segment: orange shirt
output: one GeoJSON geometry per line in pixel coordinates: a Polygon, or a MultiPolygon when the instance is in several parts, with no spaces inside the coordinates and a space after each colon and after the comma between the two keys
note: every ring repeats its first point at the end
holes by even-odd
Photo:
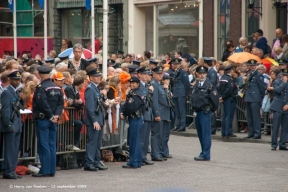
{"type": "Polygon", "coordinates": [[[61,89],[62,92],[64,96],[64,105],[64,109],[62,113],[60,117],[59,116],[58,124],[62,124],[69,120],[69,113],[67,109],[65,109],[66,108],[68,107],[67,99],[64,89],[61,89]]]}

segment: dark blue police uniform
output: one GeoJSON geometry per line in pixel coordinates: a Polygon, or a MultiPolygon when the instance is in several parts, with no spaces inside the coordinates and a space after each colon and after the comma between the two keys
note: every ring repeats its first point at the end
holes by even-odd
{"type": "MultiPolygon", "coordinates": [[[[137,95],[140,95],[144,100],[145,108],[143,116],[144,123],[141,129],[141,137],[142,157],[142,162],[146,164],[146,165],[150,165],[154,164],[154,163],[147,160],[147,156],[149,144],[149,140],[153,118],[152,109],[152,94],[153,94],[149,89],[149,85],[145,82],[140,81],[140,84],[139,89],[136,90],[137,95]]],[[[147,66],[143,66],[137,70],[138,73],[149,74],[151,73],[149,67],[147,66]]]]}
{"type": "MultiPolygon", "coordinates": [[[[207,77],[212,85],[216,88],[217,88],[218,84],[218,78],[217,73],[212,66],[212,58],[208,57],[203,57],[204,61],[204,63],[205,63],[209,66],[207,74],[207,77]]],[[[211,132],[212,134],[216,134],[216,113],[212,113],[211,116],[211,132]]]]}
{"type": "MultiPolygon", "coordinates": [[[[139,95],[139,87],[135,89],[133,89],[127,94],[126,101],[124,105],[122,110],[122,114],[127,117],[128,115],[129,127],[129,157],[130,155],[129,162],[121,167],[125,168],[140,168],[142,164],[142,152],[140,136],[141,132],[141,129],[143,125],[143,120],[144,100],[143,94],[139,95]]],[[[132,78],[128,81],[131,82],[135,82],[140,84],[140,80],[136,77],[130,77],[132,78]]]]}
{"type": "MultiPolygon", "coordinates": [[[[194,158],[194,160],[199,161],[209,161],[211,157],[210,153],[211,145],[211,112],[215,111],[218,107],[219,98],[217,92],[215,88],[207,78],[204,82],[197,81],[193,88],[191,100],[193,110],[195,110],[197,114],[196,116],[195,123],[197,131],[198,136],[200,141],[202,151],[199,156],[194,158]]],[[[208,70],[207,67],[200,66],[196,68],[196,73],[207,73],[208,70]]]]}
{"type": "MultiPolygon", "coordinates": [[[[178,121],[175,131],[185,131],[186,127],[186,96],[188,95],[190,87],[190,84],[187,72],[180,68],[179,69],[175,71],[174,80],[174,85],[172,89],[174,101],[175,103],[175,110],[178,121]]],[[[178,65],[181,63],[181,59],[175,59],[170,62],[173,64],[178,65]]]]}
{"type": "MultiPolygon", "coordinates": [[[[39,177],[54,176],[56,169],[56,149],[57,127],[57,123],[53,123],[52,120],[55,116],[60,116],[64,108],[64,103],[63,94],[60,87],[56,85],[49,78],[43,80],[36,88],[33,99],[33,113],[36,119],[37,133],[37,147],[39,158],[40,158],[41,166],[39,173],[31,176],[39,177]]],[[[52,69],[46,66],[42,66],[37,68],[40,74],[49,74],[52,69]]]]}
{"type": "MultiPolygon", "coordinates": [[[[22,130],[22,126],[21,117],[19,112],[19,108],[15,111],[14,107],[18,107],[16,106],[23,103],[16,88],[11,85],[7,86],[9,87],[5,87],[1,95],[1,102],[2,106],[1,111],[1,132],[3,132],[4,144],[4,156],[3,179],[14,179],[21,178],[15,172],[15,170],[18,160],[20,138],[22,130]]],[[[20,81],[21,76],[19,71],[14,71],[8,75],[9,78],[15,79],[20,81]]]]}
{"type": "MultiPolygon", "coordinates": [[[[86,148],[85,161],[84,170],[89,171],[97,171],[98,169],[103,170],[107,169],[107,167],[103,166],[100,161],[101,159],[101,154],[100,150],[102,142],[103,129],[104,123],[104,106],[101,97],[100,91],[95,83],[91,81],[87,87],[84,94],[85,98],[85,103],[86,103],[85,107],[86,111],[85,123],[87,128],[87,132],[88,139],[86,144],[86,148]],[[100,130],[93,129],[96,122],[101,126],[100,130]]],[[[99,70],[99,68],[94,68],[87,73],[88,76],[100,76],[102,75],[99,70]]]]}
{"type": "MultiPolygon", "coordinates": [[[[153,122],[153,126],[151,132],[151,157],[153,161],[162,161],[166,159],[166,157],[169,157],[169,149],[168,144],[170,132],[170,124],[171,114],[170,109],[166,95],[166,92],[160,82],[153,80],[152,85],[154,89],[153,94],[153,102],[152,109],[154,118],[155,117],[159,117],[162,119],[159,121],[155,121],[153,122]]],[[[155,73],[163,73],[163,66],[159,66],[151,70],[155,73]]]]}
{"type": "Polygon", "coordinates": [[[232,70],[233,66],[232,65],[225,67],[225,73],[220,80],[219,91],[219,96],[222,97],[223,103],[224,112],[222,115],[222,123],[221,121],[222,129],[222,136],[232,137],[236,137],[237,136],[233,134],[232,129],[232,124],[234,116],[236,105],[237,86],[235,81],[231,75],[226,73],[228,73],[232,70]]]}
{"type": "MultiPolygon", "coordinates": [[[[279,131],[281,124],[281,132],[279,144],[279,150],[287,150],[285,142],[286,142],[286,138],[288,130],[288,123],[287,125],[288,119],[288,111],[283,111],[283,107],[288,104],[288,83],[281,80],[276,80],[273,87],[274,87],[274,93],[275,95],[271,104],[270,109],[273,113],[273,123],[271,141],[271,150],[275,150],[278,146],[277,140],[279,131]]],[[[288,69],[284,69],[283,71],[282,69],[282,75],[288,76],[288,69]]]]}
{"type": "MultiPolygon", "coordinates": [[[[267,85],[264,81],[263,75],[257,71],[257,68],[256,70],[251,72],[248,78],[247,82],[248,84],[247,89],[245,93],[245,100],[247,104],[246,106],[247,108],[247,121],[249,133],[247,137],[248,138],[260,139],[261,137],[261,118],[260,113],[261,103],[264,96],[267,85]]],[[[256,65],[257,61],[253,60],[249,60],[247,64],[248,65],[253,66],[251,65],[256,65]]]]}

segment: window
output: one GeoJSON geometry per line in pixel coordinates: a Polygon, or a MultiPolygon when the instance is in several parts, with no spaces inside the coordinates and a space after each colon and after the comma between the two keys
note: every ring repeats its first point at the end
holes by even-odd
{"type": "Polygon", "coordinates": [[[287,19],[288,13],[287,15],[288,9],[287,3],[281,3],[281,5],[278,9],[277,7],[276,16],[276,28],[280,28],[282,29],[284,34],[287,34],[287,27],[288,27],[287,23],[287,19]]]}
{"type": "MultiPolygon", "coordinates": [[[[259,29],[260,17],[259,11],[261,14],[262,10],[262,0],[255,0],[254,5],[254,10],[248,8],[246,11],[246,34],[249,43],[250,42],[254,43],[253,42],[252,34],[258,29],[259,29]]],[[[246,1],[246,6],[244,7],[248,7],[248,6],[246,1]]]]}
{"type": "Polygon", "coordinates": [[[219,0],[218,15],[218,58],[221,58],[223,53],[225,50],[225,46],[230,37],[230,0],[219,0]]]}
{"type": "Polygon", "coordinates": [[[177,51],[181,51],[182,53],[186,53],[198,55],[198,40],[199,20],[198,22],[199,14],[199,8],[198,4],[185,2],[183,3],[160,5],[157,6],[157,36],[157,50],[158,58],[165,56],[166,53],[172,53],[171,56],[175,56],[173,52],[177,51]]]}

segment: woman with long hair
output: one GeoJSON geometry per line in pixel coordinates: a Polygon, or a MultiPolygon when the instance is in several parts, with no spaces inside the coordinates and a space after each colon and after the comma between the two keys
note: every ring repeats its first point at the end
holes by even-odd
{"type": "Polygon", "coordinates": [[[62,52],[66,50],[67,48],[68,50],[68,40],[66,39],[62,39],[62,43],[60,52],[62,52]]]}

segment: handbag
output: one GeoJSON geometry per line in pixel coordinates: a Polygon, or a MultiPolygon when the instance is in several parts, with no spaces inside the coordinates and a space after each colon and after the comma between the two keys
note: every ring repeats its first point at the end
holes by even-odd
{"type": "Polygon", "coordinates": [[[270,106],[271,104],[270,99],[268,95],[269,94],[265,94],[265,95],[262,101],[262,105],[261,110],[262,108],[263,112],[269,112],[270,106]]]}

